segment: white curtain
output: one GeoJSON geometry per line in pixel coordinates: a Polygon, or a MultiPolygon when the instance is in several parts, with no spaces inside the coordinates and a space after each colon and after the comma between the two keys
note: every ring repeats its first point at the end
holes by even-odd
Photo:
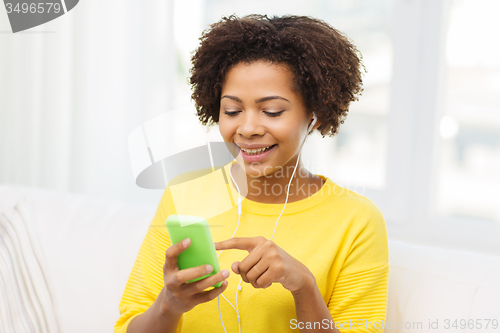
{"type": "Polygon", "coordinates": [[[76,7],[65,15],[43,25],[13,35],[5,10],[0,11],[0,183],[13,183],[112,198],[130,202],[157,203],[162,192],[138,188],[133,177],[128,149],[128,136],[132,130],[146,121],[170,110],[173,106],[175,74],[175,55],[173,44],[173,1],[140,2],[136,1],[102,1],[82,0],[76,7]]]}

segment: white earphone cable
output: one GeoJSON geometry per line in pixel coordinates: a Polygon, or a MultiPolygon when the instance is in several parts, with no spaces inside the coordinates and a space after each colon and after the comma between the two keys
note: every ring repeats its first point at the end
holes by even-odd
{"type": "MultiPolygon", "coordinates": [[[[238,305],[237,301],[238,291],[242,289],[241,284],[242,280],[241,278],[236,290],[236,298],[235,296],[236,309],[232,304],[222,293],[218,296],[218,306],[220,319],[225,333],[227,333],[222,318],[220,306],[220,296],[221,296],[235,309],[237,316],[239,331],[241,333],[241,325],[239,312],[238,305]]],[[[276,222],[274,230],[270,240],[274,237],[276,230],[278,222],[285,209],[288,199],[290,186],[292,181],[299,161],[303,146],[307,137],[307,134],[302,143],[294,169],[291,177],[287,187],[286,198],[283,208],[276,222]]],[[[230,176],[238,191],[238,223],[236,228],[231,238],[233,238],[239,226],[241,215],[241,195],[240,190],[236,182],[233,177],[231,170],[231,162],[229,165],[229,172],[230,176]]],[[[313,121],[311,125],[309,125],[308,130],[313,127],[316,122],[316,118],[313,116],[313,121]]],[[[217,259],[219,257],[223,250],[219,252],[217,259]]]]}

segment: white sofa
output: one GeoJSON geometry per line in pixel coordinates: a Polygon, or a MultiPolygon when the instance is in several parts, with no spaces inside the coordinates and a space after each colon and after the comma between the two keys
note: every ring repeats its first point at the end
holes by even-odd
{"type": "MultiPolygon", "coordinates": [[[[22,197],[27,197],[31,203],[36,229],[46,264],[46,277],[52,293],[56,313],[62,333],[112,332],[114,324],[119,314],[118,304],[129,274],[146,231],[156,209],[156,205],[128,205],[117,202],[108,202],[79,195],[14,185],[0,184],[0,211],[11,206],[22,197]]],[[[388,307],[386,332],[500,332],[500,324],[495,330],[490,320],[489,329],[484,329],[488,319],[500,320],[500,258],[469,252],[440,249],[389,240],[391,272],[389,286],[388,307]],[[469,328],[460,329],[460,319],[467,321],[469,328]],[[458,319],[458,328],[452,327],[454,319],[458,319]],[[447,318],[450,326],[446,328],[447,318]],[[474,320],[473,326],[469,320],[474,320]],[[478,328],[480,322],[483,328],[478,328]],[[431,322],[434,326],[429,328],[431,322]]]]}

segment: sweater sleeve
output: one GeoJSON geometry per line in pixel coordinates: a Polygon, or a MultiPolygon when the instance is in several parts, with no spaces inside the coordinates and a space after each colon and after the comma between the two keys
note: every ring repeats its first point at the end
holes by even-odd
{"type": "Polygon", "coordinates": [[[338,330],[343,333],[359,332],[366,333],[380,333],[384,331],[387,307],[388,282],[390,273],[388,243],[386,225],[382,214],[374,204],[370,203],[364,210],[369,214],[361,214],[361,217],[350,236],[353,240],[349,252],[335,284],[334,289],[327,306],[338,330]]]}
{"type": "MultiPolygon", "coordinates": [[[[163,270],[163,266],[165,262],[165,253],[167,249],[171,244],[165,224],[167,213],[168,201],[170,201],[167,188],[163,195],[155,215],[146,234],[127,282],[119,304],[119,309],[120,315],[114,326],[114,333],[126,333],[128,326],[133,319],[146,311],[154,302],[160,293],[164,285],[163,270]]],[[[182,316],[179,325],[181,328],[182,320],[182,316]]]]}
{"type": "Polygon", "coordinates": [[[385,323],[387,304],[387,290],[389,273],[390,273],[389,262],[385,265],[361,272],[339,277],[336,282],[335,289],[330,299],[328,306],[334,322],[338,330],[343,333],[353,332],[360,333],[382,333],[385,323]]]}

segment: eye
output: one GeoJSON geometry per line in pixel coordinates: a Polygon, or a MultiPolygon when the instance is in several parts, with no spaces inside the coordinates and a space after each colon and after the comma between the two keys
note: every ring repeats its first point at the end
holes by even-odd
{"type": "Polygon", "coordinates": [[[241,111],[236,111],[232,112],[224,111],[224,113],[230,116],[234,116],[239,112],[241,111]]]}
{"type": "Polygon", "coordinates": [[[275,112],[267,112],[265,111],[263,112],[271,117],[276,117],[282,114],[285,111],[275,112]]]}

